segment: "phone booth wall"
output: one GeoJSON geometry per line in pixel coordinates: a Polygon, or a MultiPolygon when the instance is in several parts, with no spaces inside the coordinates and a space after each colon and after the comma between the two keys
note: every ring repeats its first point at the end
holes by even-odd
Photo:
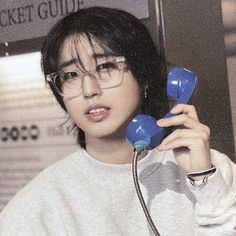
{"type": "Polygon", "coordinates": [[[221,1],[215,0],[211,0],[207,1],[203,0],[196,1],[192,0],[183,0],[179,1],[165,0],[159,0],[161,6],[162,16],[163,42],[166,59],[174,65],[183,66],[192,70],[198,75],[198,86],[194,100],[194,104],[197,108],[200,120],[211,128],[211,147],[223,152],[228,155],[232,160],[236,161],[231,113],[231,109],[228,80],[226,60],[226,53],[224,39],[224,31],[222,15],[221,1]]]}
{"type": "Polygon", "coordinates": [[[233,125],[234,137],[235,149],[236,147],[236,82],[235,78],[236,72],[236,13],[236,1],[228,0],[223,0],[222,3],[223,22],[224,24],[225,40],[226,52],[227,66],[229,85],[230,97],[231,105],[232,117],[233,125]]]}

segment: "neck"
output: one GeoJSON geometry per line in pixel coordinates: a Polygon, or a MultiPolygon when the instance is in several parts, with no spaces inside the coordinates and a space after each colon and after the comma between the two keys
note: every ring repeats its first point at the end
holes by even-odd
{"type": "Polygon", "coordinates": [[[121,138],[114,137],[114,138],[108,137],[110,138],[96,138],[86,137],[86,150],[91,156],[97,160],[107,163],[116,164],[127,164],[132,162],[133,152],[133,147],[129,144],[126,141],[123,137],[121,138]]]}

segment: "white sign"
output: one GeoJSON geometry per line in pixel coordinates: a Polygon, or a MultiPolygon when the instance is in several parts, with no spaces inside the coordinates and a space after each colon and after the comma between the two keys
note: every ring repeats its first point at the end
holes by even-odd
{"type": "Polygon", "coordinates": [[[110,0],[40,0],[1,0],[0,13],[0,43],[3,43],[33,38],[42,37],[46,35],[53,24],[61,18],[70,13],[75,12],[79,9],[94,6],[100,6],[116,8],[122,9],[127,11],[134,15],[140,19],[147,18],[149,17],[148,6],[148,0],[116,0],[118,1],[110,0]]]}
{"type": "Polygon", "coordinates": [[[67,119],[66,115],[57,103],[50,90],[45,87],[45,83],[40,68],[40,53],[34,53],[19,56],[0,58],[0,211],[4,208],[7,203],[17,191],[25,185],[36,175],[46,167],[65,157],[79,148],[76,143],[76,139],[71,133],[67,124],[63,125],[67,119]]]}

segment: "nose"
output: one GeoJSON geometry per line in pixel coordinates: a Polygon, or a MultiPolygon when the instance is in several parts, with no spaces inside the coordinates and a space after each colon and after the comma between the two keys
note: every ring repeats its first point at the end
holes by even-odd
{"type": "Polygon", "coordinates": [[[96,78],[91,75],[85,75],[82,81],[82,94],[84,98],[90,98],[96,96],[100,96],[102,92],[102,91],[96,79],[96,78]]]}

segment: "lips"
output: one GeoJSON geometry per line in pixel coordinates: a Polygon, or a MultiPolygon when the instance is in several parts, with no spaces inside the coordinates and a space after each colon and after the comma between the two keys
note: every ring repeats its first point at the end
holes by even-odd
{"type": "Polygon", "coordinates": [[[109,112],[110,108],[106,106],[97,104],[98,105],[90,105],[86,111],[85,114],[88,120],[94,122],[99,122],[104,120],[109,114],[109,112]]]}

